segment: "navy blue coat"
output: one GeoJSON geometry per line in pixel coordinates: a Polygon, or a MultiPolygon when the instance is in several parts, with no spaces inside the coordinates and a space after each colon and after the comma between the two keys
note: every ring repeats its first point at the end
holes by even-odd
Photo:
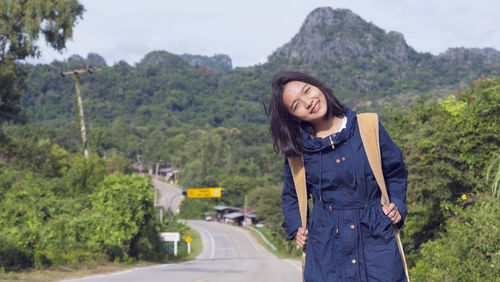
{"type": "MultiPolygon", "coordinates": [[[[381,193],[367,159],[360,135],[355,112],[347,108],[346,113],[347,120],[346,128],[330,136],[335,144],[333,150],[329,138],[315,138],[303,130],[302,141],[304,162],[306,174],[307,192],[314,200],[313,210],[308,219],[308,234],[306,252],[306,261],[304,277],[306,281],[405,281],[404,267],[399,253],[390,219],[382,212],[380,200],[381,193]]],[[[407,177],[408,173],[399,148],[391,139],[381,124],[379,124],[379,133],[383,171],[390,200],[395,204],[403,217],[398,226],[402,227],[407,213],[406,202],[407,177]]],[[[285,178],[282,196],[284,219],[283,225],[289,239],[293,239],[301,223],[295,188],[289,164],[285,161],[285,178]]]]}

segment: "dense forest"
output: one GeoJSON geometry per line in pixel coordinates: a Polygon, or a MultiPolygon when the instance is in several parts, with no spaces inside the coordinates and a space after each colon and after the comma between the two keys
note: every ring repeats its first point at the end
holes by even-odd
{"type": "MultiPolygon", "coordinates": [[[[24,88],[19,105],[2,124],[0,155],[0,242],[0,266],[8,270],[104,260],[126,261],[140,259],[162,261],[170,259],[162,250],[157,233],[165,228],[156,217],[148,179],[133,175],[130,162],[141,162],[152,168],[156,162],[180,169],[180,185],[185,188],[215,186],[225,187],[224,197],[217,199],[192,199],[183,201],[179,217],[200,218],[216,204],[242,206],[245,194],[266,227],[264,231],[283,252],[297,253],[294,242],[286,241],[282,228],[281,197],[283,158],[272,151],[265,108],[270,92],[270,80],[273,73],[282,69],[302,70],[318,76],[333,88],[338,97],[359,112],[378,111],[392,138],[402,148],[409,171],[408,204],[409,213],[402,234],[412,276],[418,281],[493,280],[500,275],[500,235],[500,207],[498,186],[500,175],[500,77],[500,52],[492,49],[473,49],[453,48],[438,56],[416,52],[404,42],[402,34],[386,32],[347,10],[320,8],[310,14],[297,35],[271,55],[265,64],[233,70],[227,56],[220,55],[209,58],[184,54],[179,56],[163,51],[152,51],[133,67],[123,61],[110,66],[98,54],[89,54],[86,59],[75,55],[65,61],[44,65],[16,64],[16,71],[24,74],[24,88]],[[74,81],[69,77],[61,77],[58,72],[90,67],[94,72],[81,75],[81,89],[88,134],[89,159],[83,157],[76,108],[74,81]],[[304,38],[313,38],[317,43],[304,44],[304,38]]],[[[185,226],[177,224],[176,229],[185,230],[185,226]]]]}

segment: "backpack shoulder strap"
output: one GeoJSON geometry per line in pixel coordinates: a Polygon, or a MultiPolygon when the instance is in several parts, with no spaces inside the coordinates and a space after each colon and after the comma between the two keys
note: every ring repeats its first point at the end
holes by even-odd
{"type": "MultiPolygon", "coordinates": [[[[291,170],[295,187],[299,208],[301,218],[301,222],[303,227],[307,227],[307,192],[306,185],[305,168],[304,166],[303,155],[295,157],[289,157],[288,160],[291,170]]],[[[302,254],[302,277],[304,282],[305,258],[305,249],[303,249],[302,254]]]]}
{"type": "MultiPolygon", "coordinates": [[[[359,129],[362,141],[369,163],[381,192],[381,204],[387,207],[390,203],[390,200],[388,196],[382,169],[382,163],[380,149],[378,115],[375,113],[364,113],[357,115],[359,129]]],[[[397,245],[401,256],[406,276],[408,282],[410,281],[407,265],[401,240],[399,230],[395,224],[393,224],[394,233],[396,238],[397,245]]]]}
{"type": "Polygon", "coordinates": [[[307,206],[307,198],[306,181],[304,164],[302,155],[295,157],[289,157],[288,159],[290,166],[294,182],[296,192],[298,201],[300,214],[301,218],[302,226],[305,227],[307,226],[307,212],[306,214],[307,206]]]}
{"type": "Polygon", "coordinates": [[[373,172],[378,185],[381,191],[381,204],[385,206],[389,206],[390,202],[388,195],[382,170],[382,164],[380,151],[379,134],[378,115],[375,113],[365,113],[357,115],[359,129],[363,145],[371,168],[373,172]]]}

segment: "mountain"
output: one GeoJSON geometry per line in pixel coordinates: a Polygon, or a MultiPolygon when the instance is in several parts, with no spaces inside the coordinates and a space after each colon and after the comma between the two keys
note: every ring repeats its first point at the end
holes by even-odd
{"type": "Polygon", "coordinates": [[[98,67],[106,67],[107,65],[105,59],[100,55],[96,53],[88,53],[87,58],[85,59],[79,55],[75,54],[70,56],[67,60],[68,65],[86,65],[93,68],[98,67]]]}
{"type": "Polygon", "coordinates": [[[388,33],[374,25],[365,21],[357,15],[346,9],[317,8],[307,17],[300,30],[290,41],[281,47],[269,57],[269,61],[282,60],[299,64],[311,65],[326,60],[341,64],[348,63],[354,59],[361,58],[374,59],[379,58],[401,65],[412,65],[419,59],[418,53],[412,48],[407,45],[402,34],[395,32],[388,33]]]}
{"type": "Polygon", "coordinates": [[[396,106],[410,103],[423,93],[438,97],[443,97],[464,88],[480,77],[494,76],[500,74],[500,52],[491,48],[451,48],[436,56],[429,53],[419,53],[407,44],[402,34],[393,31],[387,32],[346,9],[332,9],[327,7],[316,9],[309,14],[297,34],[269,56],[266,63],[250,67],[232,69],[230,57],[222,54],[209,57],[187,54],[177,55],[160,50],[147,53],[142,60],[133,67],[122,61],[110,66],[97,54],[89,54],[86,59],[75,55],[63,62],[54,62],[48,65],[22,65],[27,73],[27,91],[22,100],[24,110],[33,122],[43,122],[57,126],[62,126],[74,118],[75,98],[73,80],[59,77],[58,72],[60,68],[66,70],[94,65],[101,66],[92,74],[81,75],[81,84],[85,113],[91,126],[99,126],[105,128],[118,125],[131,127],[129,134],[140,134],[132,128],[174,128],[212,126],[235,127],[251,126],[266,127],[268,122],[262,103],[269,100],[271,76],[277,71],[285,69],[305,71],[317,76],[331,86],[341,101],[359,111],[377,111],[388,105],[396,106]]]}
{"type": "Polygon", "coordinates": [[[478,49],[452,48],[437,56],[427,53],[419,53],[407,44],[402,34],[393,31],[387,32],[371,23],[367,22],[357,15],[347,9],[332,9],[327,7],[316,9],[309,14],[299,31],[292,39],[269,56],[268,63],[275,69],[295,69],[308,71],[320,77],[332,86],[338,95],[349,104],[365,110],[372,110],[384,105],[403,103],[410,103],[422,93],[429,92],[433,95],[442,96],[451,91],[464,88],[474,80],[482,76],[496,76],[500,70],[500,52],[491,48],[478,49]]]}
{"type": "Polygon", "coordinates": [[[226,55],[221,54],[217,54],[211,57],[198,55],[184,54],[179,56],[186,61],[190,66],[197,67],[206,67],[215,71],[220,72],[228,72],[232,70],[232,61],[230,57],[226,55]]]}

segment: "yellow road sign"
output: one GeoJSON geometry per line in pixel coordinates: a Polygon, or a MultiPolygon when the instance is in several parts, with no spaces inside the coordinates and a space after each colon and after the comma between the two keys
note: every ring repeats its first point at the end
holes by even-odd
{"type": "Polygon", "coordinates": [[[215,187],[211,188],[195,188],[187,189],[187,190],[186,194],[187,198],[206,198],[221,197],[221,188],[219,187],[215,187]]]}
{"type": "Polygon", "coordinates": [[[193,239],[189,236],[188,236],[184,239],[186,243],[190,243],[192,240],[193,239]]]}

